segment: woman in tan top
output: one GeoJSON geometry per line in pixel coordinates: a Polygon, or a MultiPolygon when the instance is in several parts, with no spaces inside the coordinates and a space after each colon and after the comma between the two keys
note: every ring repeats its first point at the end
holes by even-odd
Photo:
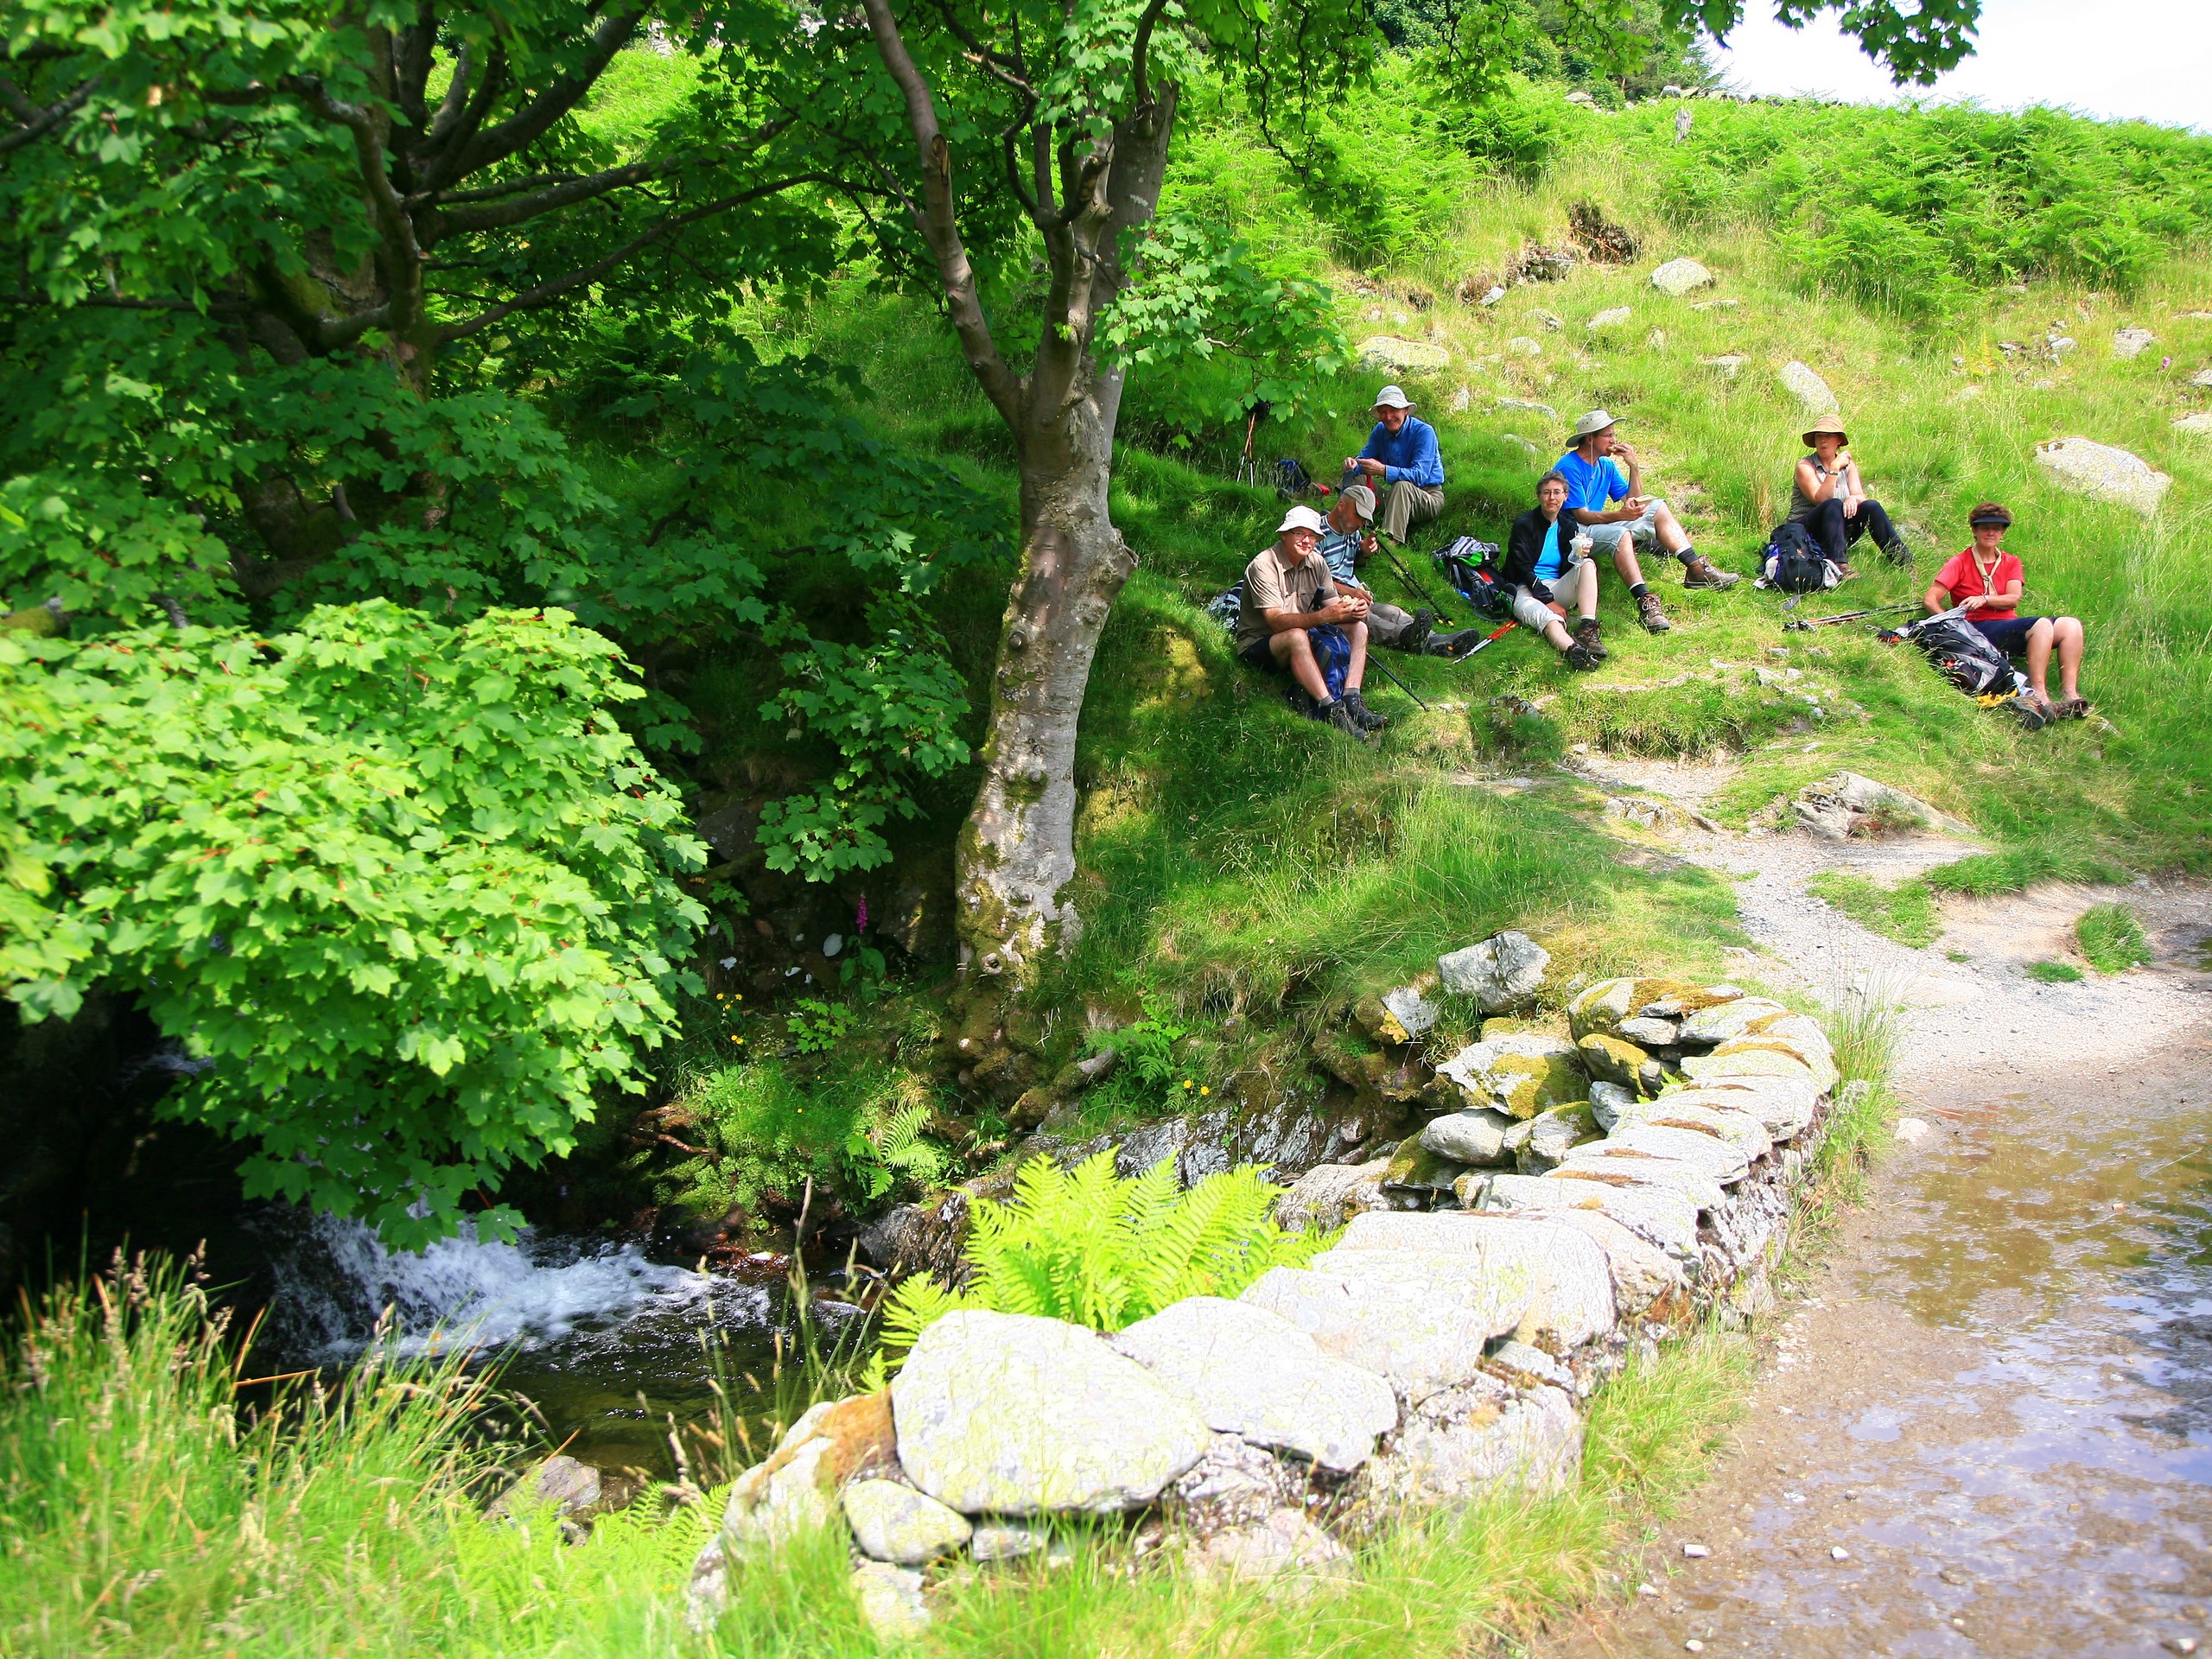
{"type": "Polygon", "coordinates": [[[1848,435],[1834,420],[1822,420],[1802,435],[1811,452],[1796,465],[1789,522],[1803,524],[1824,553],[1847,577],[1853,574],[1848,550],[1871,531],[1875,544],[1894,563],[1910,568],[1913,557],[1895,531],[1881,503],[1869,499],[1855,463],[1847,454],[1848,435]]]}

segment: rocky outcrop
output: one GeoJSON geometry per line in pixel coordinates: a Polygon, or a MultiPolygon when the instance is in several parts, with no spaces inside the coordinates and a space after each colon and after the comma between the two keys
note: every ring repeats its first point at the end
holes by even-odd
{"type": "Polygon", "coordinates": [[[1484,1014],[1502,1013],[1525,1004],[1542,988],[1550,954],[1523,933],[1510,931],[1438,958],[1439,978],[1445,991],[1473,998],[1484,1014]]]}
{"type": "Polygon", "coordinates": [[[1840,404],[1836,396],[1820,375],[1803,362],[1793,359],[1783,366],[1779,376],[1782,386],[1796,398],[1807,415],[1834,414],[1840,410],[1840,404]]]}
{"type": "Polygon", "coordinates": [[[2037,464],[2064,487],[2075,493],[2130,508],[2147,518],[2154,514],[2172,481],[2171,475],[2155,469],[2128,450],[2075,436],[2055,439],[2036,447],[2037,464]]]}

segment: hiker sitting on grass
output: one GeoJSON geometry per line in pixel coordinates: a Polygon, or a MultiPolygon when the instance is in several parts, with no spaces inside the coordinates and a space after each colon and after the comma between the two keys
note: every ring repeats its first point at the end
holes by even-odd
{"type": "Polygon", "coordinates": [[[1828,419],[1816,423],[1802,438],[1811,452],[1796,465],[1789,522],[1802,524],[1846,579],[1856,575],[1849,562],[1849,548],[1871,532],[1875,546],[1894,563],[1909,568],[1913,560],[1879,502],[1869,499],[1854,461],[1847,454],[1848,435],[1838,422],[1828,419]]]}
{"type": "Polygon", "coordinates": [[[1235,638],[1242,659],[1264,672],[1289,674],[1313,702],[1315,716],[1359,739],[1389,722],[1366,707],[1361,694],[1367,645],[1368,600],[1339,594],[1316,546],[1326,522],[1309,506],[1294,505],[1278,526],[1276,542],[1249,562],[1243,578],[1235,638]],[[1350,658],[1341,698],[1332,696],[1308,629],[1338,628],[1350,645],[1350,658]]]}
{"type": "Polygon", "coordinates": [[[1376,551],[1377,543],[1370,527],[1376,513],[1376,497],[1370,486],[1356,483],[1344,488],[1328,513],[1318,549],[1339,590],[1370,601],[1366,620],[1370,645],[1451,658],[1471,647],[1480,634],[1472,629],[1440,636],[1433,632],[1435,613],[1424,607],[1411,613],[1379,600],[1357,579],[1356,564],[1359,556],[1376,551]]]}
{"type": "Polygon", "coordinates": [[[1500,580],[1511,589],[1514,617],[1562,653],[1567,666],[1580,672],[1595,669],[1606,654],[1599,639],[1597,565],[1586,554],[1586,540],[1563,512],[1570,486],[1565,475],[1555,469],[1544,474],[1537,484],[1537,507],[1516,518],[1511,526],[1500,580]],[[1571,606],[1580,610],[1580,619],[1572,636],[1564,624],[1571,606]]]}
{"type": "Polygon", "coordinates": [[[2047,718],[2084,718],[2092,707],[2080,694],[2078,678],[2086,639],[2082,625],[2075,617],[2019,616],[2016,608],[2024,588],[2024,566],[2017,557],[2004,550],[2000,543],[2013,519],[2000,504],[1984,501],[1968,513],[1974,543],[1943,565],[1923,600],[1931,614],[1962,605],[1967,620],[1995,647],[2011,658],[2024,658],[2031,699],[2047,718]],[[2059,659],[2063,696],[2055,705],[2047,692],[2047,671],[2055,648],[2059,659]]]}
{"type": "Polygon", "coordinates": [[[1377,420],[1360,455],[1345,458],[1344,471],[1364,474],[1366,482],[1380,492],[1381,531],[1402,546],[1412,525],[1437,518],[1443,510],[1445,478],[1435,429],[1411,414],[1413,406],[1399,386],[1389,384],[1381,389],[1372,411],[1377,420]]]}
{"type": "Polygon", "coordinates": [[[1741,578],[1718,569],[1697,554],[1690,538],[1662,499],[1641,493],[1641,462],[1633,448],[1618,438],[1612,416],[1601,409],[1582,416],[1574,428],[1575,445],[1557,464],[1568,483],[1567,518],[1588,532],[1595,551],[1609,555],[1637,603],[1640,623],[1654,634],[1668,632],[1672,626],[1645,583],[1633,548],[1638,537],[1651,539],[1663,553],[1680,559],[1685,567],[1684,587],[1725,590],[1741,578]],[[1627,461],[1629,473],[1624,477],[1614,456],[1627,461]]]}

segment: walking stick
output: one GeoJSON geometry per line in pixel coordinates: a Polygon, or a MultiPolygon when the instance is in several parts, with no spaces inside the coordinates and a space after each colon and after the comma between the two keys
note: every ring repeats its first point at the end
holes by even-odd
{"type": "Polygon", "coordinates": [[[1815,628],[1859,620],[1866,617],[1918,608],[1919,601],[1909,601],[1813,619],[1785,618],[1783,625],[1785,631],[1810,631],[1815,628]]]}
{"type": "MultiPolygon", "coordinates": [[[[1418,595],[1435,612],[1438,622],[1447,628],[1453,626],[1442,605],[1427,588],[1415,580],[1388,542],[1376,531],[1376,543],[1389,564],[1409,591],[1418,595]]],[[[1345,468],[1340,480],[1339,491],[1359,480],[1357,468],[1345,468]]]]}
{"type": "Polygon", "coordinates": [[[1368,659],[1368,665],[1379,671],[1426,712],[1431,711],[1430,707],[1410,686],[1370,652],[1368,659]]]}
{"type": "Polygon", "coordinates": [[[1517,626],[1517,620],[1509,620],[1454,660],[1458,663],[1464,663],[1478,654],[1504,634],[1517,626]]]}

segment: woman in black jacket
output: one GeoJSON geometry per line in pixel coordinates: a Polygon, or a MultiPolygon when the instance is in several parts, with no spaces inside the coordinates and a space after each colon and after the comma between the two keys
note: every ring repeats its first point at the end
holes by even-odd
{"type": "Polygon", "coordinates": [[[1596,616],[1599,588],[1597,567],[1586,556],[1587,543],[1576,547],[1578,526],[1560,516],[1570,489],[1566,477],[1556,470],[1547,473],[1537,483],[1538,507],[1516,518],[1511,527],[1501,579],[1512,593],[1515,618],[1563,654],[1567,665],[1579,671],[1594,669],[1605,655],[1596,616]],[[1580,611],[1580,620],[1571,636],[1565,624],[1571,606],[1580,611]]]}

